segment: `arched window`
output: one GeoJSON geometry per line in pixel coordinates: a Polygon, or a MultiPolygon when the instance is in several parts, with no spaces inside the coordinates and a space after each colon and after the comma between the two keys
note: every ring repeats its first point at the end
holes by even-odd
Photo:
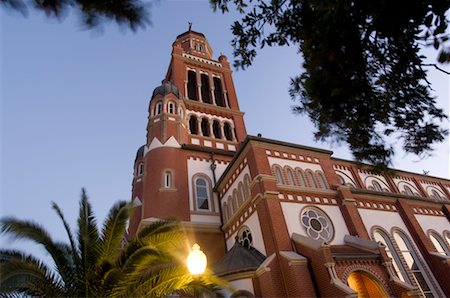
{"type": "Polygon", "coordinates": [[[305,207],[302,211],[300,215],[300,222],[306,233],[310,237],[317,240],[323,240],[327,242],[332,240],[334,236],[334,229],[331,221],[329,217],[323,211],[318,208],[314,207],[305,207]]]}
{"type": "Polygon", "coordinates": [[[249,228],[248,227],[244,227],[240,229],[238,233],[238,243],[242,246],[248,249],[250,249],[252,246],[253,248],[253,242],[252,235],[249,228]]]}
{"type": "Polygon", "coordinates": [[[374,232],[374,239],[376,242],[380,242],[385,246],[385,250],[388,257],[392,259],[392,262],[393,268],[399,279],[403,281],[404,282],[409,282],[406,271],[401,262],[401,260],[394,247],[388,235],[382,231],[376,230],[374,232]]]}
{"type": "Polygon", "coordinates": [[[413,248],[410,241],[405,235],[401,234],[396,230],[393,234],[394,239],[406,263],[408,268],[412,274],[420,290],[425,297],[434,297],[433,293],[429,284],[430,284],[427,276],[424,271],[424,269],[419,258],[417,254],[413,248]]]}
{"type": "Polygon", "coordinates": [[[199,210],[211,210],[210,193],[210,186],[207,180],[204,178],[199,177],[195,179],[195,194],[197,206],[198,211],[199,210]]]}
{"type": "Polygon", "coordinates": [[[346,185],[345,181],[343,177],[339,175],[337,175],[339,180],[339,184],[342,185],[346,185]]]}
{"type": "Polygon", "coordinates": [[[188,98],[192,100],[198,100],[197,89],[197,81],[196,72],[192,70],[189,70],[188,73],[188,84],[187,88],[188,94],[188,98]]]}
{"type": "Polygon", "coordinates": [[[209,121],[207,118],[202,118],[201,123],[201,128],[203,136],[207,136],[208,137],[210,136],[209,121]]]}
{"type": "Polygon", "coordinates": [[[144,169],[144,165],[143,163],[139,163],[137,169],[137,175],[139,176],[143,175],[144,169]]]}
{"type": "Polygon", "coordinates": [[[228,220],[228,207],[226,202],[225,201],[222,205],[222,211],[223,223],[226,223],[228,220]]]}
{"type": "Polygon", "coordinates": [[[193,134],[198,134],[198,130],[197,117],[192,115],[189,120],[189,125],[190,133],[193,134]]]}
{"type": "Polygon", "coordinates": [[[316,171],[316,175],[319,187],[322,188],[328,188],[328,186],[325,178],[323,173],[320,171],[316,171]]]}
{"type": "Polygon", "coordinates": [[[301,169],[297,168],[296,171],[299,183],[300,186],[305,187],[307,186],[306,180],[304,174],[304,173],[301,169]]]}
{"type": "Polygon", "coordinates": [[[222,135],[221,134],[220,124],[218,120],[214,120],[213,125],[213,133],[215,138],[220,139],[221,139],[222,135]]]}
{"type": "Polygon", "coordinates": [[[306,172],[306,176],[308,183],[309,181],[310,187],[317,188],[318,188],[318,185],[314,175],[312,172],[313,171],[307,170],[306,172]]]}
{"type": "Polygon", "coordinates": [[[166,171],[164,172],[163,187],[166,188],[172,188],[172,173],[170,171],[166,171]]]}
{"type": "Polygon", "coordinates": [[[229,123],[227,122],[225,122],[224,125],[224,132],[226,140],[231,141],[233,140],[232,135],[231,127],[229,123]]]}
{"type": "Polygon", "coordinates": [[[376,277],[369,273],[365,271],[361,270],[356,270],[351,272],[347,279],[347,283],[351,289],[358,293],[358,297],[389,297],[389,296],[386,290],[376,277]]]}
{"type": "Polygon", "coordinates": [[[239,207],[240,206],[244,203],[244,197],[243,184],[244,183],[240,182],[239,181],[237,195],[239,207]]]}
{"type": "Polygon", "coordinates": [[[221,79],[217,77],[213,77],[214,87],[214,94],[217,107],[218,106],[225,107],[225,103],[223,95],[223,91],[221,79]]]}
{"type": "Polygon", "coordinates": [[[246,198],[250,197],[251,193],[250,195],[250,179],[248,174],[247,173],[244,177],[244,198],[246,198]]]}
{"type": "Polygon", "coordinates": [[[431,192],[432,193],[431,198],[438,200],[442,200],[442,198],[438,192],[436,190],[432,189],[431,192]]]}
{"type": "Polygon", "coordinates": [[[293,173],[291,169],[290,168],[286,168],[287,180],[288,184],[291,185],[296,185],[293,173]]]}
{"type": "Polygon", "coordinates": [[[284,183],[281,170],[279,167],[274,167],[274,174],[276,178],[277,182],[277,183],[281,184],[285,184],[284,183]]]}
{"type": "Polygon", "coordinates": [[[430,231],[429,233],[429,237],[436,249],[439,254],[444,255],[450,255],[450,251],[444,240],[442,239],[440,235],[433,231],[430,231]]]}
{"type": "Polygon", "coordinates": [[[169,102],[168,105],[168,112],[171,114],[175,114],[176,110],[175,104],[173,102],[169,102]]]}
{"type": "Polygon", "coordinates": [[[162,102],[158,102],[155,107],[155,111],[154,114],[157,115],[161,114],[162,113],[162,109],[163,107],[162,102]]]}
{"type": "Polygon", "coordinates": [[[231,208],[232,214],[235,214],[238,208],[236,194],[235,192],[229,199],[229,203],[231,208]]]}
{"type": "Polygon", "coordinates": [[[235,209],[234,211],[238,210],[241,205],[239,200],[238,193],[238,192],[235,188],[233,191],[233,198],[235,205],[235,209]]]}
{"type": "Polygon", "coordinates": [[[449,247],[450,245],[450,232],[448,231],[444,231],[444,237],[446,242],[449,247]]]}
{"type": "Polygon", "coordinates": [[[405,185],[404,186],[404,193],[408,195],[413,196],[414,194],[412,190],[409,186],[405,185]]]}
{"type": "Polygon", "coordinates": [[[381,186],[378,182],[374,180],[373,182],[372,180],[372,185],[375,191],[382,192],[383,190],[381,186]]]}
{"type": "Polygon", "coordinates": [[[206,103],[211,103],[211,98],[210,89],[209,78],[207,74],[202,73],[201,76],[201,87],[202,101],[206,103]]]}

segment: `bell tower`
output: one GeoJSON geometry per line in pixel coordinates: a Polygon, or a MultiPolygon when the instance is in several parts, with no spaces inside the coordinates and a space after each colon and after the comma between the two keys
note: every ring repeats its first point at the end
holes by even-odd
{"type": "Polygon", "coordinates": [[[130,238],[147,223],[163,218],[172,217],[179,218],[192,239],[206,249],[213,262],[225,252],[224,238],[221,228],[221,212],[217,194],[213,190],[215,184],[236,152],[240,143],[246,138],[246,131],[243,118],[244,113],[240,111],[232,78],[232,72],[226,56],[222,55],[215,61],[212,48],[204,34],[189,30],[177,36],[173,44],[169,67],[161,85],[155,88],[150,99],[146,144],[139,149],[135,160],[132,196],[134,208],[129,227],[130,238]]]}

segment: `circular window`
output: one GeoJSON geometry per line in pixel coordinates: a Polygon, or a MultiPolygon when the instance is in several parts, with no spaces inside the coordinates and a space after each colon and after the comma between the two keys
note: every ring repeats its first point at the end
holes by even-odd
{"type": "Polygon", "coordinates": [[[241,229],[239,233],[238,234],[238,240],[239,244],[248,249],[250,249],[252,246],[252,235],[249,229],[245,227],[246,228],[241,229]]]}
{"type": "Polygon", "coordinates": [[[306,232],[308,236],[314,239],[320,239],[329,242],[334,236],[334,231],[333,226],[330,219],[324,212],[317,208],[312,207],[308,207],[303,209],[300,218],[301,223],[306,232]]]}

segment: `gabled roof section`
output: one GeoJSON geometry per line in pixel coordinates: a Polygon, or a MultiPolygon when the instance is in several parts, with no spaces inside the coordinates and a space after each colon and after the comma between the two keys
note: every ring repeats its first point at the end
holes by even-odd
{"type": "Polygon", "coordinates": [[[231,274],[243,272],[254,271],[263,263],[266,258],[263,254],[256,249],[252,247],[248,249],[243,246],[236,241],[232,248],[218,261],[214,267],[213,271],[219,276],[223,276],[231,274]]]}

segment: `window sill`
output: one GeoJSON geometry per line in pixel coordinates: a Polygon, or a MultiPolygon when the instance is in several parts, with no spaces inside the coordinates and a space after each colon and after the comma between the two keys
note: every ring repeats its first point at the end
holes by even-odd
{"type": "Polygon", "coordinates": [[[159,192],[174,192],[178,191],[177,188],[169,188],[161,187],[160,189],[159,187],[159,192]]]}

